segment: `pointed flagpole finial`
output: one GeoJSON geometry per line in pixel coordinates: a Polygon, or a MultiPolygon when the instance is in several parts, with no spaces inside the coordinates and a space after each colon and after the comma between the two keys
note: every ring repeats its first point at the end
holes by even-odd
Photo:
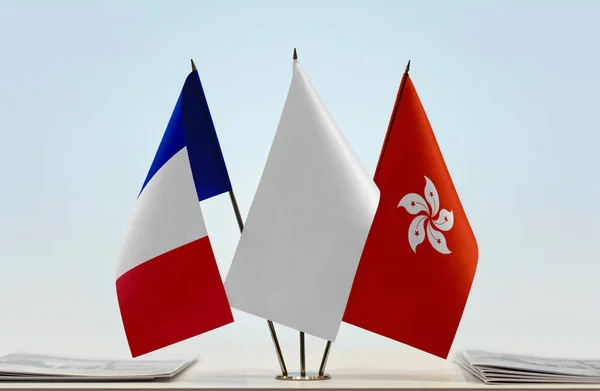
{"type": "Polygon", "coordinates": [[[405,73],[408,73],[410,69],[410,65],[411,61],[409,60],[406,66],[405,73]]]}
{"type": "Polygon", "coordinates": [[[191,59],[191,61],[192,71],[196,71],[197,69],[193,59],[191,59]]]}
{"type": "Polygon", "coordinates": [[[293,56],[293,60],[297,60],[298,58],[296,48],[294,48],[293,56]]]}

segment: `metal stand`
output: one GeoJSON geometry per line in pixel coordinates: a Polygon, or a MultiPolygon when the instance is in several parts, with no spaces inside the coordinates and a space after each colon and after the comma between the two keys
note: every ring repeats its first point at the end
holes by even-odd
{"type": "Polygon", "coordinates": [[[326,380],[331,379],[330,375],[325,373],[325,367],[329,353],[331,343],[329,340],[326,346],[324,355],[321,363],[320,368],[318,373],[312,372],[306,372],[305,347],[305,333],[300,331],[300,372],[289,373],[276,376],[276,380],[290,380],[295,381],[318,380],[326,380]]]}
{"type": "Polygon", "coordinates": [[[316,373],[312,372],[306,373],[304,376],[297,372],[287,374],[286,376],[280,375],[276,376],[277,380],[300,381],[315,380],[326,380],[331,379],[331,376],[327,374],[320,375],[316,373]]]}

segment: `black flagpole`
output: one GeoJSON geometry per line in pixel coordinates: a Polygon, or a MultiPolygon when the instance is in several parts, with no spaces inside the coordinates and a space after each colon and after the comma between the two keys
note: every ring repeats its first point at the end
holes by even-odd
{"type": "MultiPolygon", "coordinates": [[[[302,331],[299,332],[300,340],[300,376],[302,377],[306,377],[305,350],[305,333],[302,331]]],[[[293,55],[293,60],[297,60],[298,58],[296,48],[294,48],[293,55]]]]}
{"type": "MultiPolygon", "coordinates": [[[[276,332],[274,326],[273,322],[271,320],[267,320],[268,325],[270,332],[275,348],[277,356],[281,368],[282,376],[288,376],[287,370],[281,349],[276,332]]],[[[244,226],[240,211],[237,202],[233,189],[228,192],[229,193],[232,205],[236,218],[241,233],[242,233],[244,226]]]]}
{"type": "Polygon", "coordinates": [[[409,60],[405,69],[405,73],[404,73],[394,106],[392,114],[386,134],[384,140],[382,148],[377,165],[375,170],[374,181],[377,177],[384,154],[395,119],[400,101],[403,93],[406,82],[407,77],[410,69],[410,65],[411,61],[409,60]]]}
{"type": "MultiPolygon", "coordinates": [[[[378,163],[375,171],[374,178],[376,178],[384,151],[386,147],[389,137],[395,118],[396,114],[400,101],[406,82],[406,78],[409,72],[410,68],[410,60],[409,60],[405,69],[405,72],[403,76],[395,104],[393,109],[392,116],[384,141],[383,146],[378,163]]],[[[322,358],[318,374],[323,377],[325,369],[331,348],[332,341],[327,341],[327,342],[322,358]]]]}
{"type": "MultiPolygon", "coordinates": [[[[282,376],[288,376],[287,370],[278,339],[274,326],[273,322],[271,320],[267,320],[268,325],[273,342],[274,343],[277,356],[281,368],[282,376]]],[[[243,220],[239,208],[234,192],[233,188],[228,192],[230,197],[232,205],[238,225],[241,234],[242,233],[244,226],[243,220]]],[[[192,71],[198,71],[192,58],[191,63],[192,71]]]]}

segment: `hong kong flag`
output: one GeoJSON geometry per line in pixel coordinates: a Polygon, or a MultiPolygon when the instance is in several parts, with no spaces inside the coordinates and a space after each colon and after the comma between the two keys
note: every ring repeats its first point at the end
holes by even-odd
{"type": "Polygon", "coordinates": [[[374,180],[380,190],[380,202],[360,260],[343,320],[348,323],[411,346],[442,358],[447,358],[462,316],[475,274],[478,260],[477,242],[457,193],[428,119],[408,72],[408,66],[401,83],[375,174],[374,180]]]}

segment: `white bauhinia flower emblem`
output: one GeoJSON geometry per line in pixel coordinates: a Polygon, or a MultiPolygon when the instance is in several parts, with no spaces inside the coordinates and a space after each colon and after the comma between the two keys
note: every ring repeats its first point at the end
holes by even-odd
{"type": "Polygon", "coordinates": [[[439,196],[433,183],[429,178],[425,176],[426,185],[424,193],[425,199],[419,195],[414,193],[410,193],[404,196],[399,202],[398,207],[403,206],[409,214],[416,215],[409,227],[408,238],[412,250],[416,253],[416,247],[424,241],[426,236],[434,249],[443,254],[450,254],[451,252],[447,246],[446,239],[441,231],[447,231],[451,229],[453,225],[453,212],[445,209],[440,209],[439,196]]]}

